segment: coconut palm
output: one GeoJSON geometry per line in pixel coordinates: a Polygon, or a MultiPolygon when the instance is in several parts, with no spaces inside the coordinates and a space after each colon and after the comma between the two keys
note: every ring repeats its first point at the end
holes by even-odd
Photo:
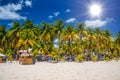
{"type": "Polygon", "coordinates": [[[77,29],[78,35],[79,36],[81,41],[82,41],[82,39],[84,36],[84,28],[85,30],[84,26],[86,26],[82,23],[78,24],[78,25],[77,29]]]}
{"type": "MultiPolygon", "coordinates": [[[[80,55],[84,52],[90,53],[91,56],[91,53],[95,52],[99,59],[99,55],[103,55],[107,56],[104,58],[107,60],[113,57],[114,58],[118,58],[118,57],[120,54],[120,31],[118,34],[117,38],[115,39],[112,38],[112,33],[108,30],[101,30],[100,28],[96,28],[84,27],[84,24],[82,23],[78,24],[78,26],[76,27],[69,25],[64,25],[64,24],[61,19],[57,21],[52,24],[51,24],[44,22],[40,27],[32,22],[31,20],[24,20],[26,21],[22,24],[21,24],[18,22],[13,22],[13,24],[10,29],[9,28],[7,33],[5,26],[0,25],[0,50],[4,53],[12,52],[16,53],[17,50],[21,49],[25,49],[32,48],[32,52],[35,56],[36,55],[39,53],[45,55],[52,55],[52,57],[60,57],[58,56],[64,53],[68,53],[71,55],[71,54],[80,55]],[[54,40],[55,40],[58,39],[58,43],[59,47],[57,48],[54,47],[54,40]],[[108,54],[105,54],[106,53],[108,54]]],[[[96,58],[92,56],[91,58],[96,58]]],[[[80,57],[79,55],[78,58],[80,57]]],[[[63,54],[65,55],[67,54],[63,54]]]]}
{"type": "Polygon", "coordinates": [[[6,29],[4,25],[1,25],[0,28],[0,48],[3,48],[1,49],[2,51],[0,52],[5,53],[5,50],[7,46],[7,33],[6,29]]]}
{"type": "Polygon", "coordinates": [[[116,38],[116,43],[120,45],[120,32],[118,32],[117,39],[116,38]]]}
{"type": "Polygon", "coordinates": [[[116,53],[119,55],[116,55],[120,57],[120,32],[118,32],[117,39],[115,41],[115,47],[114,47],[116,51],[116,53]]]}
{"type": "Polygon", "coordinates": [[[71,51],[72,45],[72,44],[77,37],[77,34],[75,30],[72,26],[69,25],[63,32],[62,37],[62,39],[65,41],[63,42],[68,44],[69,52],[72,53],[71,51]]]}
{"type": "Polygon", "coordinates": [[[42,40],[38,40],[34,46],[32,46],[31,54],[32,53],[33,53],[35,57],[39,54],[43,54],[42,55],[46,54],[48,50],[47,51],[47,46],[45,46],[45,44],[42,40]]]}
{"type": "Polygon", "coordinates": [[[104,42],[106,41],[103,41],[107,39],[104,39],[103,34],[102,35],[103,31],[99,28],[95,28],[95,32],[94,30],[95,34],[94,36],[97,38],[95,38],[96,44],[95,42],[96,46],[95,52],[99,53],[97,54],[102,53],[102,49],[105,49],[104,45],[106,44],[104,42]]]}
{"type": "Polygon", "coordinates": [[[45,23],[42,23],[41,33],[40,37],[45,43],[49,42],[53,42],[54,38],[54,33],[55,35],[53,27],[51,25],[44,22],[45,23]]]}
{"type": "Polygon", "coordinates": [[[93,28],[88,27],[87,26],[86,31],[85,41],[83,42],[85,42],[84,46],[85,44],[84,48],[85,47],[88,53],[89,53],[93,50],[92,47],[94,45],[95,41],[94,33],[92,29],[93,28]]]}
{"type": "MultiPolygon", "coordinates": [[[[26,20],[23,25],[22,32],[21,32],[21,39],[19,40],[19,42],[22,42],[21,45],[23,45],[24,48],[27,49],[27,53],[29,48],[31,48],[34,45],[36,40],[38,39],[37,37],[40,34],[38,34],[39,32],[38,31],[39,31],[39,28],[38,28],[39,27],[33,24],[33,22],[31,20],[26,20]],[[23,42],[22,41],[23,41],[23,42]]],[[[19,44],[19,43],[18,43],[19,44]]]]}
{"type": "Polygon", "coordinates": [[[54,39],[56,38],[55,27],[52,25],[46,23],[42,23],[41,33],[40,38],[45,44],[47,47],[48,52],[46,54],[52,53],[51,52],[54,45],[54,39]]]}
{"type": "Polygon", "coordinates": [[[59,50],[60,52],[61,44],[61,39],[62,41],[61,37],[64,26],[63,22],[61,21],[63,20],[59,20],[53,24],[53,26],[55,30],[53,31],[56,33],[56,37],[58,40],[59,50]]]}
{"type": "Polygon", "coordinates": [[[13,48],[15,52],[16,55],[18,50],[19,50],[19,46],[18,48],[17,44],[21,36],[21,32],[20,23],[18,22],[13,22],[13,26],[9,29],[8,35],[10,42],[11,48],[13,48]]]}

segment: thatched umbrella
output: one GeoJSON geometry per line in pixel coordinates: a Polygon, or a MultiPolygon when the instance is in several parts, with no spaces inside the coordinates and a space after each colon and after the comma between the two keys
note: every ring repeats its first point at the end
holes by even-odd
{"type": "Polygon", "coordinates": [[[33,55],[33,54],[25,52],[24,52],[22,53],[21,53],[20,57],[32,57],[33,55]]]}
{"type": "Polygon", "coordinates": [[[34,64],[33,61],[33,55],[29,53],[25,52],[24,52],[22,53],[21,53],[20,57],[22,58],[19,59],[19,63],[22,64],[34,64]]]}
{"type": "Polygon", "coordinates": [[[26,52],[22,52],[24,53],[21,53],[20,57],[27,57],[32,56],[28,53],[26,52]]]}

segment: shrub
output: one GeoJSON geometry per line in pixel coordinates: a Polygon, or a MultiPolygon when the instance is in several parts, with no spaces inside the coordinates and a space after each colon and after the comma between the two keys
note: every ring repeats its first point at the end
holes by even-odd
{"type": "Polygon", "coordinates": [[[112,59],[118,61],[120,59],[116,57],[115,57],[112,59]]]}
{"type": "Polygon", "coordinates": [[[78,60],[80,62],[84,61],[84,54],[79,54],[76,58],[75,60],[78,60]]]}
{"type": "Polygon", "coordinates": [[[109,60],[110,62],[110,58],[109,57],[105,57],[105,59],[104,60],[108,62],[109,60]]]}
{"type": "Polygon", "coordinates": [[[96,60],[97,62],[98,58],[96,55],[92,55],[94,56],[91,56],[91,60],[95,62],[96,60]]]}
{"type": "Polygon", "coordinates": [[[61,57],[60,59],[61,61],[65,61],[65,57],[61,57]]]}

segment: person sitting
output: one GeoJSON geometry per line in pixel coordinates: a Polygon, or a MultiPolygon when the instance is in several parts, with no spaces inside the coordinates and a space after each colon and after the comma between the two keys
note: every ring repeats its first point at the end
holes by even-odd
{"type": "Polygon", "coordinates": [[[7,58],[5,55],[3,58],[4,63],[5,61],[6,63],[7,58]]]}

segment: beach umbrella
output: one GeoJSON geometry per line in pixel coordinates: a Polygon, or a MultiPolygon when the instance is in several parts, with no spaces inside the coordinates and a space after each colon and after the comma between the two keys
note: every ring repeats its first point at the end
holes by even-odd
{"type": "Polygon", "coordinates": [[[33,55],[26,52],[24,52],[19,56],[24,57],[32,56],[33,55]]]}

